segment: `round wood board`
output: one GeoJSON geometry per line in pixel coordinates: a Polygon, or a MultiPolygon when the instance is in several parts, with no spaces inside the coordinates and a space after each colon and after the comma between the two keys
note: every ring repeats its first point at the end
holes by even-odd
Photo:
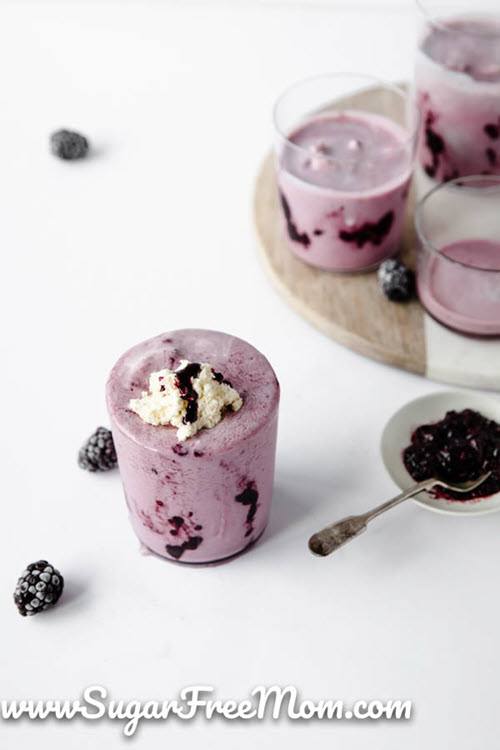
{"type": "MultiPolygon", "coordinates": [[[[376,273],[338,274],[320,270],[306,264],[291,253],[287,245],[278,197],[274,166],[274,156],[271,152],[265,159],[257,176],[254,198],[254,218],[258,239],[267,270],[278,290],[297,312],[334,340],[364,355],[400,368],[450,383],[500,390],[500,340],[475,338],[460,335],[442,326],[427,315],[417,299],[405,304],[393,303],[387,300],[378,288],[376,273]]],[[[415,249],[413,222],[413,210],[415,203],[415,185],[410,193],[401,257],[414,269],[415,249]]],[[[361,106],[364,97],[377,95],[373,90],[346,101],[347,106],[361,106]]],[[[418,193],[426,189],[419,182],[418,193]]]]}

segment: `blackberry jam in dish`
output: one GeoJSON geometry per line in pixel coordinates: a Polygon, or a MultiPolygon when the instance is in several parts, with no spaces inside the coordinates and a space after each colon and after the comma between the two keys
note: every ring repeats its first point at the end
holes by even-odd
{"type": "Polygon", "coordinates": [[[489,471],[491,475],[480,487],[467,493],[459,493],[440,487],[435,487],[432,492],[435,497],[452,500],[463,501],[491,496],[500,491],[500,424],[483,416],[479,412],[469,409],[459,411],[449,410],[443,419],[438,422],[422,425],[413,432],[410,445],[403,450],[403,461],[408,472],[416,482],[435,477],[451,483],[457,483],[476,479],[482,474],[489,471]]]}

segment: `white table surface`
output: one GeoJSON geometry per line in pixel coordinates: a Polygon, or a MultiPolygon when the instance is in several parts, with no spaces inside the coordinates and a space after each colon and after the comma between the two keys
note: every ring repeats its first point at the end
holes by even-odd
{"type": "MultiPolygon", "coordinates": [[[[0,526],[0,698],[77,698],[88,684],[103,684],[114,698],[167,699],[189,684],[214,684],[220,697],[244,698],[255,684],[293,684],[308,698],[368,699],[406,698],[415,701],[411,722],[228,723],[223,721],[143,725],[133,743],[139,747],[277,748],[319,747],[397,749],[495,747],[498,740],[499,605],[496,569],[500,562],[500,515],[466,519],[434,515],[412,504],[392,512],[355,543],[328,560],[312,558],[305,545],[309,534],[327,521],[364,508],[395,493],[379,457],[379,438],[386,419],[405,401],[443,386],[369,361],[329,341],[289,310],[268,283],[255,250],[250,208],[253,177],[271,138],[270,107],[279,90],[296,78],[327,69],[364,70],[395,79],[410,75],[415,22],[410,4],[336,4],[336,9],[251,3],[26,3],[0,4],[0,121],[2,289],[2,522],[0,526]],[[125,347],[161,331],[189,326],[214,327],[247,338],[271,358],[283,387],[274,507],[269,528],[255,549],[223,566],[190,568],[141,555],[129,525],[118,474],[94,476],[79,470],[74,457],[82,440],[99,424],[107,421],[102,391],[108,370],[125,347]],[[43,556],[53,561],[68,579],[64,603],[47,615],[21,620],[11,600],[16,578],[26,564],[43,556]],[[95,156],[81,164],[64,164],[48,155],[47,134],[61,125],[82,129],[96,148],[95,156]]],[[[118,748],[126,745],[119,724],[108,722],[25,722],[0,723],[0,748],[118,748]]]]}

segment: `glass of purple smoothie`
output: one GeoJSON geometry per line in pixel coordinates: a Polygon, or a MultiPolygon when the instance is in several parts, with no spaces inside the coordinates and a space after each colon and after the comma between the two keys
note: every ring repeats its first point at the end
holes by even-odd
{"type": "Polygon", "coordinates": [[[163,334],[134,346],[119,359],[112,370],[106,388],[106,398],[124,491],[132,525],[138,538],[148,549],[168,559],[189,563],[208,563],[230,557],[250,546],[262,534],[267,522],[272,498],[279,401],[279,385],[272,367],[264,356],[244,340],[216,331],[186,329],[163,334]]]}
{"type": "Polygon", "coordinates": [[[396,86],[364,75],[352,74],[325,74],[296,83],[283,93],[276,103],[274,111],[277,180],[285,234],[290,250],[303,261],[326,270],[350,272],[372,269],[399,251],[418,132],[418,111],[406,94],[396,86]]]}
{"type": "Polygon", "coordinates": [[[416,59],[414,84],[416,98],[421,111],[422,135],[419,148],[419,162],[423,170],[431,179],[441,182],[462,176],[482,174],[500,174],[500,6],[498,2],[469,1],[461,4],[453,0],[417,0],[420,19],[420,28],[416,59]]]}
{"type": "Polygon", "coordinates": [[[500,176],[470,176],[438,185],[425,196],[417,206],[415,222],[419,244],[417,260],[417,285],[419,297],[426,310],[441,323],[465,333],[480,335],[500,335],[500,176]]]}

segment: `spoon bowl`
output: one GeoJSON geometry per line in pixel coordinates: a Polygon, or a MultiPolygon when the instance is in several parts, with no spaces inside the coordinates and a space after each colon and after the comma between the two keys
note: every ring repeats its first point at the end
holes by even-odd
{"type": "Polygon", "coordinates": [[[460,483],[449,483],[439,479],[434,480],[434,484],[456,492],[462,492],[464,493],[472,491],[480,486],[484,482],[488,479],[491,474],[491,471],[488,471],[480,476],[479,478],[460,483]]]}

